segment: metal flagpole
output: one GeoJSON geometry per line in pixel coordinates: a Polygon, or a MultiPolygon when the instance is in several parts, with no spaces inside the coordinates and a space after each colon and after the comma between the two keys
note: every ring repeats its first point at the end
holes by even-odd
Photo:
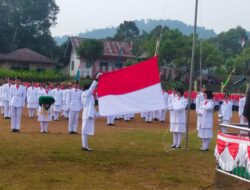
{"type": "Polygon", "coordinates": [[[202,40],[200,40],[200,65],[198,66],[200,66],[199,70],[200,74],[199,72],[200,76],[200,83],[199,88],[201,88],[197,91],[201,90],[202,86],[202,40]]]}
{"type": "Polygon", "coordinates": [[[185,149],[187,152],[188,148],[188,133],[189,123],[190,109],[191,99],[191,95],[193,80],[193,69],[194,65],[195,51],[196,34],[197,20],[198,4],[198,0],[196,0],[195,9],[194,27],[193,34],[192,51],[191,64],[190,70],[189,85],[188,102],[188,104],[187,118],[186,127],[186,138],[185,149]]]}

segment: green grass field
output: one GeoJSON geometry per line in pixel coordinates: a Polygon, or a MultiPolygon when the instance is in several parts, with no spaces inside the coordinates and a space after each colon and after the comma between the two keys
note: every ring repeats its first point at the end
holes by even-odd
{"type": "MultiPolygon", "coordinates": [[[[167,131],[168,127],[168,123],[163,123],[155,122],[151,124],[145,124],[139,117],[130,122],[120,121],[116,122],[116,127],[105,127],[105,119],[98,119],[96,123],[96,135],[90,138],[90,146],[95,150],[92,152],[85,152],[80,150],[81,146],[81,135],[67,135],[67,121],[63,119],[58,122],[51,122],[49,125],[50,134],[39,134],[39,123],[34,119],[28,119],[26,112],[22,120],[22,128],[20,134],[11,133],[9,127],[9,121],[0,117],[0,189],[8,190],[13,189],[23,190],[30,189],[56,189],[60,190],[73,189],[106,189],[110,190],[117,189],[178,189],[182,190],[201,189],[213,183],[215,174],[215,160],[213,156],[213,152],[215,139],[213,139],[209,152],[200,152],[200,139],[197,138],[197,134],[192,127],[190,134],[189,152],[182,149],[172,151],[169,147],[172,139],[171,133],[167,131]]],[[[182,142],[184,147],[185,141],[182,142]]]]}

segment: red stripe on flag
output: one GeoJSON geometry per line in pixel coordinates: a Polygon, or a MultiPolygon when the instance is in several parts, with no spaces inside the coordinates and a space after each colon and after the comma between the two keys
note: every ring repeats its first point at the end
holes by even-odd
{"type": "Polygon", "coordinates": [[[128,93],[142,89],[156,84],[160,83],[159,71],[158,66],[158,59],[156,56],[149,59],[128,67],[112,72],[105,73],[101,76],[99,81],[98,84],[98,97],[100,97],[108,95],[119,95],[128,93]]]}

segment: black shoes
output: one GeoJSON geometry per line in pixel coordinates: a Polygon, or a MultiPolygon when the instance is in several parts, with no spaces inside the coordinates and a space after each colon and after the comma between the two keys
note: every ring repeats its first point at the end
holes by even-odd
{"type": "Polygon", "coordinates": [[[79,134],[77,132],[71,131],[70,130],[69,134],[79,134]]]}
{"type": "Polygon", "coordinates": [[[171,145],[171,148],[176,148],[176,145],[171,145]]]}
{"type": "Polygon", "coordinates": [[[181,146],[171,145],[171,148],[181,148],[181,146]]]}
{"type": "Polygon", "coordinates": [[[81,150],[84,151],[94,151],[90,148],[82,147],[81,150]]]}
{"type": "Polygon", "coordinates": [[[20,131],[19,129],[12,129],[12,132],[17,133],[21,132],[20,131]]]}

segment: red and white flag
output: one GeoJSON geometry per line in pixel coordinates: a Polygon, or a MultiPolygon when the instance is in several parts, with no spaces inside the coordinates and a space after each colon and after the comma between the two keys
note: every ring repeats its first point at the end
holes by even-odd
{"type": "Polygon", "coordinates": [[[105,73],[100,77],[97,91],[98,95],[99,107],[99,111],[100,115],[104,116],[121,115],[125,114],[152,111],[161,109],[165,109],[165,107],[162,90],[160,82],[159,72],[158,65],[158,60],[156,56],[144,61],[140,62],[136,64],[113,72],[105,73]]]}

